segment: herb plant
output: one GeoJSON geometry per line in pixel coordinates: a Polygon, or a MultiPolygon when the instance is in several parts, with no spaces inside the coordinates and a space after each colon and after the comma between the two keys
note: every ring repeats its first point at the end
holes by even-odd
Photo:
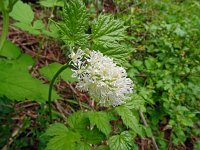
{"type": "Polygon", "coordinates": [[[22,149],[31,148],[51,150],[124,150],[147,149],[180,149],[184,147],[199,150],[200,129],[199,115],[200,97],[200,80],[199,76],[200,70],[200,43],[199,16],[200,4],[197,0],[175,1],[164,0],[158,1],[154,0],[146,1],[115,0],[111,1],[69,0],[39,0],[35,5],[18,0],[0,0],[0,11],[2,15],[2,27],[0,41],[0,126],[2,139],[0,139],[0,147],[4,149],[22,149]],[[39,49],[34,58],[24,52],[23,46],[14,44],[9,35],[10,27],[14,28],[41,40],[37,48],[40,49],[46,41],[52,41],[59,45],[64,62],[56,62],[51,60],[37,68],[38,75],[34,75],[33,71],[38,64],[39,49]],[[38,15],[33,8],[35,6],[44,10],[43,15],[38,15]],[[65,108],[69,109],[66,114],[65,108]],[[44,13],[48,13],[47,18],[44,13]]]}

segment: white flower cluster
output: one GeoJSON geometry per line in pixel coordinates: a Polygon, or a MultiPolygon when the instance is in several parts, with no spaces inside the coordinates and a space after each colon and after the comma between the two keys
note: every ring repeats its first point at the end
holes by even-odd
{"type": "Polygon", "coordinates": [[[79,82],[77,84],[77,88],[82,91],[87,92],[89,93],[90,97],[101,105],[106,106],[110,105],[115,106],[123,104],[129,97],[125,94],[131,93],[133,89],[133,83],[131,79],[127,78],[127,74],[124,68],[118,66],[114,63],[112,59],[106,56],[103,56],[103,54],[97,51],[90,51],[86,54],[83,50],[79,49],[78,49],[77,53],[72,53],[70,56],[72,64],[75,69],[73,71],[73,76],[78,78],[79,82]]]}

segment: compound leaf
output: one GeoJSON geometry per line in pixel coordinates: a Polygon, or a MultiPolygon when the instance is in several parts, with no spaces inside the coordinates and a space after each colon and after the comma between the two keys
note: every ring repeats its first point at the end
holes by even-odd
{"type": "Polygon", "coordinates": [[[125,29],[127,29],[123,26],[123,22],[119,20],[114,19],[112,16],[108,15],[99,15],[97,19],[95,20],[94,21],[92,25],[92,40],[95,45],[103,45],[106,47],[112,47],[113,43],[118,43],[116,42],[120,41],[124,40],[125,34],[125,29]]]}
{"type": "Polygon", "coordinates": [[[137,118],[134,116],[130,109],[125,106],[120,106],[116,108],[117,113],[121,116],[123,122],[126,126],[127,127],[133,129],[135,132],[140,134],[142,132],[140,132],[137,118]]]}
{"type": "Polygon", "coordinates": [[[124,26],[122,21],[115,19],[112,16],[108,15],[99,15],[97,19],[95,20],[94,21],[91,27],[92,31],[91,37],[92,41],[92,49],[98,50],[106,55],[113,57],[119,64],[124,62],[128,60],[129,55],[133,50],[125,44],[122,44],[122,43],[125,39],[126,35],[125,34],[126,27],[124,26]]]}
{"type": "Polygon", "coordinates": [[[108,136],[112,129],[109,121],[110,121],[108,114],[106,112],[102,112],[102,111],[100,112],[89,112],[88,117],[89,115],[89,119],[92,125],[96,125],[98,129],[102,132],[107,136],[108,136]]]}
{"type": "Polygon", "coordinates": [[[40,6],[41,5],[45,7],[53,7],[58,6],[63,7],[64,6],[64,2],[61,0],[40,0],[39,4],[40,2],[40,6]]]}
{"type": "Polygon", "coordinates": [[[79,142],[80,140],[80,135],[78,133],[68,130],[68,128],[64,125],[59,123],[55,123],[57,124],[54,124],[49,127],[44,135],[47,136],[51,137],[50,138],[49,142],[47,144],[46,150],[72,150],[76,148],[76,142],[79,142]]]}
{"type": "Polygon", "coordinates": [[[81,46],[86,44],[88,37],[88,35],[84,33],[87,27],[87,24],[88,16],[86,12],[86,8],[84,4],[79,0],[72,0],[67,3],[66,4],[63,9],[63,21],[58,23],[55,23],[58,28],[60,32],[61,39],[68,45],[73,46],[81,46]]]}
{"type": "Polygon", "coordinates": [[[131,135],[128,131],[125,131],[123,132],[119,135],[117,135],[110,137],[108,141],[110,149],[111,150],[131,150],[133,145],[133,139],[131,135]]]}

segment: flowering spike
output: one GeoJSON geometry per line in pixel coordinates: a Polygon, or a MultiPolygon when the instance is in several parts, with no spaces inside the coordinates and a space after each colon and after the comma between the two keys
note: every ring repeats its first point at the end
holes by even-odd
{"type": "Polygon", "coordinates": [[[125,94],[131,93],[133,90],[133,83],[131,79],[127,78],[127,74],[124,68],[118,66],[114,63],[112,59],[106,56],[103,56],[103,54],[97,51],[89,51],[87,55],[83,50],[79,49],[78,49],[77,53],[73,53],[69,56],[72,60],[71,62],[75,69],[73,71],[73,76],[78,78],[79,82],[78,82],[76,87],[80,90],[89,93],[90,97],[101,105],[106,106],[110,105],[115,106],[123,104],[129,97],[125,94]]]}

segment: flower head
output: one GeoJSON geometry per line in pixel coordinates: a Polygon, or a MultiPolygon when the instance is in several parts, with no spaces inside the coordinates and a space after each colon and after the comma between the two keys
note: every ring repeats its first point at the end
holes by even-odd
{"type": "Polygon", "coordinates": [[[127,74],[124,68],[118,66],[114,63],[112,59],[106,56],[103,56],[103,54],[97,51],[89,51],[86,54],[83,50],[79,49],[76,53],[72,53],[70,56],[72,60],[71,62],[75,69],[73,71],[73,76],[78,78],[79,82],[78,82],[76,87],[80,90],[86,92],[88,92],[91,98],[96,101],[101,105],[106,106],[110,105],[115,106],[123,104],[129,97],[125,94],[131,93],[133,89],[133,83],[131,79],[127,78],[127,74]]]}

